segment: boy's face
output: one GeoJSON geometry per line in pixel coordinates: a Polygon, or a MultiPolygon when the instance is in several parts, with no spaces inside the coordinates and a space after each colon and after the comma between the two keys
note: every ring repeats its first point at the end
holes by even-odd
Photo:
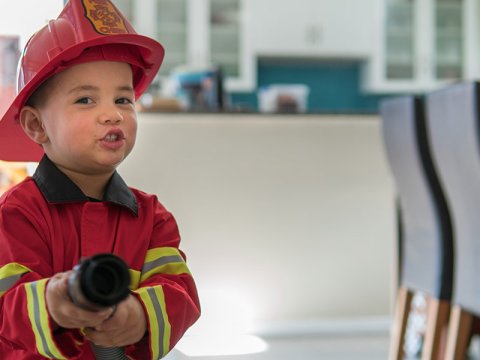
{"type": "Polygon", "coordinates": [[[127,156],[131,151],[135,143],[137,124],[134,103],[134,91],[132,81],[132,71],[130,65],[118,62],[98,61],[75,65],[56,75],[51,81],[47,88],[49,92],[45,103],[37,108],[41,124],[45,133],[45,139],[41,142],[45,152],[56,165],[72,171],[93,174],[113,171],[127,156]]]}

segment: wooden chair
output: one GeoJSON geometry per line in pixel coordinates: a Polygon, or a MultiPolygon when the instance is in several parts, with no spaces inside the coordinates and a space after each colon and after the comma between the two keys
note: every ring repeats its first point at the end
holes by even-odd
{"type": "Polygon", "coordinates": [[[438,168],[439,176],[444,187],[447,200],[451,209],[455,243],[455,260],[454,289],[452,299],[452,312],[447,341],[446,360],[463,360],[466,355],[471,332],[473,317],[480,314],[480,186],[480,120],[479,109],[480,85],[476,82],[462,82],[431,93],[426,98],[427,114],[427,126],[432,142],[432,156],[438,168]]]}
{"type": "Polygon", "coordinates": [[[404,359],[403,346],[412,297],[419,290],[428,296],[427,328],[422,351],[422,359],[440,359],[442,354],[441,343],[442,331],[446,333],[452,290],[453,268],[453,238],[449,210],[432,159],[426,125],[423,99],[412,96],[389,98],[382,101],[380,107],[384,144],[397,192],[398,207],[401,215],[399,219],[400,229],[399,249],[400,253],[399,286],[396,302],[389,359],[394,360],[404,359]]]}

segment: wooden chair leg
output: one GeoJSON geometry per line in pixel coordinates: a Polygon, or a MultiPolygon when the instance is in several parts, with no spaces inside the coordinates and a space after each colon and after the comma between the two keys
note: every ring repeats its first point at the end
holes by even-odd
{"type": "Polygon", "coordinates": [[[445,360],[463,360],[465,359],[470,338],[473,320],[473,315],[467,312],[457,305],[452,308],[450,319],[445,356],[445,360]]]}
{"type": "Polygon", "coordinates": [[[400,287],[398,291],[397,296],[394,316],[394,320],[391,337],[390,351],[389,356],[389,360],[402,360],[404,355],[403,346],[405,336],[406,328],[413,296],[413,292],[408,289],[404,287],[400,287]]]}
{"type": "Polygon", "coordinates": [[[425,334],[425,338],[422,351],[422,360],[439,360],[444,358],[444,345],[442,345],[442,340],[445,341],[445,336],[442,337],[447,328],[450,311],[450,302],[433,298],[429,298],[427,304],[427,321],[425,334]]]}

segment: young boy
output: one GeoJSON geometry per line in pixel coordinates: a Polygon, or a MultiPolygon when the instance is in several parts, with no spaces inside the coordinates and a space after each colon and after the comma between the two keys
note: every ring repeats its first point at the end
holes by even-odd
{"type": "Polygon", "coordinates": [[[109,0],[70,0],[58,18],[37,32],[29,41],[20,62],[17,97],[0,121],[0,156],[3,160],[32,161],[41,160],[35,174],[5,193],[0,200],[0,359],[96,359],[91,345],[123,349],[126,356],[133,359],[157,359],[166,355],[199,316],[200,310],[195,284],[185,262],[185,255],[178,249],[180,238],[174,218],[153,196],[127,186],[115,169],[133,149],[136,135],[136,116],[134,102],[150,84],[163,59],[163,47],[154,40],[137,34],[128,22],[109,0]],[[121,256],[128,266],[131,277],[131,293],[113,309],[90,311],[75,306],[68,294],[68,280],[74,266],[82,259],[100,253],[112,253],[121,256]]]}

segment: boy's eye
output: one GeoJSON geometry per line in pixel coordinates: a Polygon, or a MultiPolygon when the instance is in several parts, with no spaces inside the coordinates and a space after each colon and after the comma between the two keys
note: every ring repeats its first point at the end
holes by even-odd
{"type": "Polygon", "coordinates": [[[76,103],[81,104],[90,104],[94,101],[91,98],[87,97],[83,97],[79,99],[76,102],[76,103]]]}
{"type": "Polygon", "coordinates": [[[130,104],[134,103],[132,102],[134,101],[128,98],[120,98],[116,100],[116,103],[119,104],[125,105],[130,104]]]}

